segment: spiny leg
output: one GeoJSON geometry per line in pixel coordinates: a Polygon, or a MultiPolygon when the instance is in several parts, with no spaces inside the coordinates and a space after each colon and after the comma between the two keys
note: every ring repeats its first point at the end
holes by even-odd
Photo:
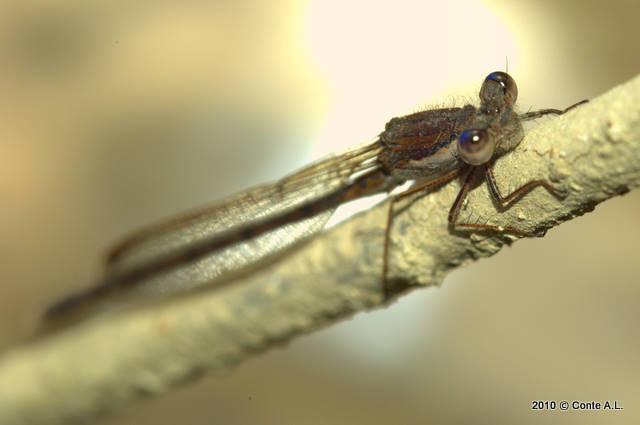
{"type": "Polygon", "coordinates": [[[479,224],[465,223],[456,223],[455,221],[458,215],[462,203],[466,197],[474,175],[475,173],[476,167],[472,167],[469,171],[452,206],[448,214],[448,221],[451,226],[456,227],[454,226],[472,227],[483,226],[479,224]]]}
{"type": "Polygon", "coordinates": [[[383,258],[382,281],[383,296],[387,299],[389,295],[387,283],[388,259],[388,252],[390,236],[390,231],[393,219],[393,207],[396,202],[414,193],[438,186],[451,180],[460,174],[461,169],[456,169],[441,176],[429,181],[410,188],[403,192],[392,197],[389,202],[387,216],[387,221],[384,238],[383,249],[383,258]]]}
{"type": "Polygon", "coordinates": [[[588,102],[588,100],[586,99],[572,105],[568,107],[563,110],[553,109],[544,109],[536,111],[533,111],[522,114],[519,115],[519,119],[523,121],[536,119],[548,114],[561,115],[577,107],[578,106],[588,102]]]}
{"type": "Polygon", "coordinates": [[[540,179],[528,182],[505,197],[501,195],[496,182],[491,165],[489,164],[485,164],[485,175],[492,197],[503,206],[510,201],[519,196],[523,195],[537,186],[542,186],[555,196],[560,198],[563,195],[557,191],[548,181],[540,179]]]}
{"type": "MultiPolygon", "coordinates": [[[[561,194],[546,180],[536,180],[528,182],[508,195],[503,197],[500,192],[496,183],[492,168],[489,164],[485,164],[485,177],[491,193],[492,197],[502,206],[517,197],[525,194],[537,186],[542,186],[555,196],[560,198],[561,194]]],[[[466,188],[463,186],[451,210],[449,217],[449,221],[452,226],[456,226],[513,233],[528,237],[541,237],[546,234],[546,230],[539,233],[526,232],[511,226],[501,226],[473,223],[456,223],[455,221],[459,207],[466,194],[466,188]]]]}

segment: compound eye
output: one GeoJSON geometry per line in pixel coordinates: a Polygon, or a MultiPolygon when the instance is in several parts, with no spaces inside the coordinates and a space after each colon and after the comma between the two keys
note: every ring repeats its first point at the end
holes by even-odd
{"type": "Polygon", "coordinates": [[[458,143],[458,149],[461,159],[466,163],[472,165],[480,165],[489,161],[493,155],[495,148],[495,143],[493,140],[485,130],[480,130],[474,129],[465,131],[459,136],[458,143]]]}
{"type": "Polygon", "coordinates": [[[497,71],[488,75],[482,85],[480,92],[480,99],[484,102],[493,100],[497,100],[497,97],[502,97],[507,104],[513,105],[517,99],[518,91],[515,81],[511,76],[504,72],[497,71]]]}

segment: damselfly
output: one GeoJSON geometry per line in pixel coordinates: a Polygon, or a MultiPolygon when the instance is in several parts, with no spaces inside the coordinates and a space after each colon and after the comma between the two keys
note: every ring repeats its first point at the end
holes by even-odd
{"type": "Polygon", "coordinates": [[[153,276],[152,287],[158,292],[171,293],[205,285],[226,273],[243,268],[321,230],[335,208],[348,201],[371,195],[390,192],[407,181],[419,179],[425,182],[391,197],[384,246],[383,270],[381,274],[382,290],[386,292],[387,249],[395,202],[411,194],[433,188],[460,176],[464,176],[462,186],[448,214],[449,227],[513,233],[524,236],[543,236],[545,232],[532,233],[514,227],[458,222],[458,214],[476,173],[483,173],[493,198],[502,205],[540,185],[556,196],[561,196],[548,181],[540,179],[531,181],[506,196],[502,196],[492,171],[492,161],[519,145],[524,136],[521,122],[550,114],[560,115],[587,101],[579,102],[563,110],[547,109],[521,114],[515,112],[514,107],[518,93],[515,81],[506,72],[493,72],[486,77],[479,92],[480,105],[428,110],[392,119],[386,125],[385,129],[372,144],[323,159],[275,183],[250,189],[214,206],[138,231],[118,244],[108,257],[108,272],[104,279],[86,291],[73,295],[51,307],[45,315],[52,318],[94,303],[110,293],[138,288],[141,282],[153,276]]]}

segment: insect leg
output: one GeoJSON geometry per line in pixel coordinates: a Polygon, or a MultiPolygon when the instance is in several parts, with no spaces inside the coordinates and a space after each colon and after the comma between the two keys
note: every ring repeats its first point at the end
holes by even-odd
{"type": "Polygon", "coordinates": [[[522,114],[519,115],[519,119],[523,121],[536,119],[548,114],[561,115],[573,109],[578,106],[588,102],[589,101],[585,99],[572,105],[568,107],[563,110],[553,109],[544,109],[536,111],[533,111],[522,114]]]}
{"type": "Polygon", "coordinates": [[[412,194],[439,186],[451,180],[460,174],[460,169],[456,169],[436,178],[410,188],[403,192],[396,195],[391,198],[388,205],[387,222],[384,236],[383,251],[382,287],[384,297],[388,299],[389,293],[389,289],[387,283],[388,259],[388,253],[390,236],[390,232],[393,220],[393,206],[400,200],[412,194]]]}
{"type": "MultiPolygon", "coordinates": [[[[542,186],[555,196],[559,197],[563,196],[547,181],[542,179],[530,181],[506,196],[502,196],[499,190],[493,173],[492,168],[489,164],[485,164],[485,176],[491,195],[499,204],[503,206],[513,199],[523,196],[537,186],[542,186]]],[[[450,223],[454,226],[491,230],[513,233],[529,237],[541,237],[546,234],[546,230],[539,233],[534,233],[528,232],[509,226],[500,226],[472,223],[455,223],[455,219],[457,214],[458,203],[462,201],[457,199],[450,213],[450,223]]],[[[461,196],[465,188],[461,189],[461,196]]]]}

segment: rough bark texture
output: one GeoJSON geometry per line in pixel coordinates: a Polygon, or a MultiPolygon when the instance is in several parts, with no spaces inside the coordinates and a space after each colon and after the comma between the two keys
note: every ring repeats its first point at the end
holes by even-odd
{"type": "MultiPolygon", "coordinates": [[[[295,336],[329,325],[355,312],[384,305],[381,289],[382,251],[388,204],[384,203],[297,247],[275,262],[216,291],[206,291],[122,313],[100,315],[51,336],[11,350],[0,359],[0,424],[65,424],[88,423],[142,397],[158,394],[203,372],[221,370],[295,336]]],[[[597,203],[640,185],[640,76],[562,117],[539,120],[528,132],[519,148],[496,162],[494,170],[503,195],[532,179],[546,178],[569,194],[561,200],[539,187],[502,212],[493,204],[484,183],[471,193],[460,215],[460,220],[516,227],[531,231],[550,227],[593,209],[597,203]]],[[[447,273],[466,261],[492,255],[505,243],[516,239],[512,236],[462,231],[451,232],[447,225],[447,212],[461,184],[456,181],[427,196],[418,196],[398,202],[392,228],[389,258],[389,281],[396,294],[412,286],[439,285],[447,273]]]]}

